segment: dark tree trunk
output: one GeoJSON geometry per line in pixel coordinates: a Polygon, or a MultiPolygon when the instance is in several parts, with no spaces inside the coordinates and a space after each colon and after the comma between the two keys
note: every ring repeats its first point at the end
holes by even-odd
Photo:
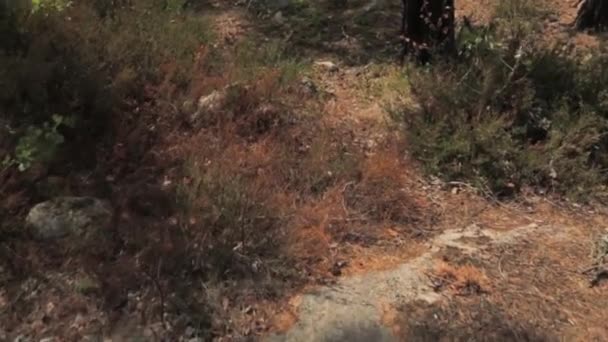
{"type": "Polygon", "coordinates": [[[454,50],[454,37],[455,33],[454,24],[454,0],[402,0],[403,4],[402,23],[402,34],[404,38],[404,43],[403,58],[407,54],[412,54],[423,63],[428,61],[433,53],[448,53],[454,50]]]}
{"type": "Polygon", "coordinates": [[[608,27],[608,0],[583,0],[579,10],[575,25],[577,29],[582,30],[589,29],[593,29],[597,31],[605,31],[608,27]]]}

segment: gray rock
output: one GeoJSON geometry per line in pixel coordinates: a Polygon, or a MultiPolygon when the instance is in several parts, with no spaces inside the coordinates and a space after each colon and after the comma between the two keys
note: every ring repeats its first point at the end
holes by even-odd
{"type": "Polygon", "coordinates": [[[324,69],[330,72],[334,72],[339,70],[338,66],[334,63],[330,61],[319,61],[315,62],[315,65],[324,69]]]}
{"type": "Polygon", "coordinates": [[[277,11],[274,15],[272,19],[274,23],[279,24],[283,24],[285,20],[285,19],[281,11],[277,11]]]}
{"type": "Polygon", "coordinates": [[[88,235],[91,233],[95,233],[108,227],[111,222],[113,216],[113,212],[108,202],[98,199],[90,197],[58,197],[51,200],[38,204],[31,209],[26,218],[26,226],[32,230],[35,236],[40,239],[53,239],[65,237],[69,235],[79,236],[88,235]]]}
{"type": "Polygon", "coordinates": [[[198,102],[198,109],[201,110],[213,111],[219,109],[223,104],[225,96],[226,96],[225,92],[213,91],[212,93],[206,96],[201,97],[198,102]]]}
{"type": "Polygon", "coordinates": [[[224,104],[226,96],[225,92],[221,92],[216,90],[209,94],[200,98],[197,105],[197,109],[195,113],[191,117],[191,121],[197,121],[202,114],[219,110],[224,104]]]}

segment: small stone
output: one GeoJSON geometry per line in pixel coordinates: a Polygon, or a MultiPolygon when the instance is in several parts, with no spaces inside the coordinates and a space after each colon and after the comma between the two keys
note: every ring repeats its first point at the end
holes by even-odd
{"type": "Polygon", "coordinates": [[[46,306],[46,315],[51,315],[55,308],[55,304],[52,302],[48,302],[46,306]]]}
{"type": "Polygon", "coordinates": [[[276,24],[283,24],[285,20],[285,19],[281,11],[277,11],[274,15],[272,19],[276,24]]]}
{"type": "Polygon", "coordinates": [[[207,95],[200,97],[196,106],[196,110],[189,118],[190,122],[194,123],[202,118],[204,118],[205,114],[219,111],[225,106],[231,97],[231,95],[238,97],[242,91],[246,90],[246,87],[237,82],[228,85],[220,90],[215,90],[207,95]]]}
{"type": "Polygon", "coordinates": [[[220,92],[216,90],[217,91],[214,91],[210,94],[206,96],[201,97],[198,102],[198,108],[201,109],[211,111],[219,109],[219,108],[224,97],[224,95],[220,92]]]}
{"type": "Polygon", "coordinates": [[[200,98],[198,102],[196,112],[191,115],[190,120],[194,122],[203,114],[207,112],[213,112],[219,110],[224,104],[226,97],[226,93],[222,92],[216,90],[211,93],[207,95],[200,98]]]}
{"type": "Polygon", "coordinates": [[[195,329],[193,327],[189,326],[185,328],[184,335],[186,337],[192,337],[195,333],[195,329]]]}
{"type": "Polygon", "coordinates": [[[26,224],[32,231],[35,237],[44,240],[60,238],[70,235],[81,236],[96,232],[107,228],[111,222],[113,217],[113,211],[108,202],[98,199],[90,197],[58,197],[51,200],[38,204],[31,209],[26,218],[26,224]]]}
{"type": "Polygon", "coordinates": [[[301,83],[305,91],[310,94],[313,95],[319,92],[318,91],[316,84],[310,78],[306,77],[304,77],[303,79],[302,77],[301,83]]]}
{"type": "Polygon", "coordinates": [[[315,62],[315,65],[320,67],[330,72],[335,72],[339,70],[338,66],[334,63],[330,61],[317,61],[319,62],[315,62]]]}
{"type": "Polygon", "coordinates": [[[70,327],[78,330],[79,329],[86,323],[85,319],[81,314],[77,314],[72,323],[70,327]]]}
{"type": "Polygon", "coordinates": [[[46,337],[48,338],[44,338],[40,340],[38,341],[40,342],[54,342],[56,341],[54,337],[46,337]]]}
{"type": "Polygon", "coordinates": [[[332,275],[336,276],[340,276],[342,273],[342,269],[348,266],[348,262],[346,261],[337,261],[333,266],[331,271],[332,275]]]}

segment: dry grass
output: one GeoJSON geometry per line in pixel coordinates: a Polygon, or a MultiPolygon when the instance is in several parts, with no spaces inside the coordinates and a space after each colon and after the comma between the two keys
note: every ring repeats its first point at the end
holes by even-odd
{"type": "Polygon", "coordinates": [[[395,224],[413,224],[424,220],[424,212],[428,205],[415,197],[411,179],[406,171],[407,167],[403,163],[395,146],[388,147],[366,159],[362,166],[362,178],[360,182],[348,188],[346,202],[348,206],[364,217],[377,222],[391,222],[395,224]]]}
{"type": "Polygon", "coordinates": [[[546,232],[552,236],[541,236],[511,248],[499,248],[490,250],[492,257],[482,265],[492,276],[495,290],[492,295],[492,300],[499,305],[509,308],[509,312],[514,316],[525,317],[536,324],[547,328],[557,325],[557,330],[552,329],[569,340],[602,340],[608,337],[608,332],[604,327],[604,318],[606,314],[606,304],[602,296],[598,296],[603,289],[590,288],[589,279],[581,273],[581,269],[592,263],[590,255],[591,238],[595,235],[590,233],[589,228],[571,220],[567,223],[571,228],[560,234],[553,234],[546,232]]]}
{"type": "MultiPolygon", "coordinates": [[[[282,255],[285,262],[300,265],[296,272],[302,277],[321,281],[330,275],[333,264],[338,260],[357,259],[356,255],[366,255],[365,251],[350,246],[373,247],[379,241],[399,238],[400,244],[413,235],[409,227],[426,225],[429,221],[424,211],[428,206],[419,194],[411,194],[408,188],[413,182],[404,172],[405,166],[394,143],[384,152],[368,156],[355,144],[351,134],[324,121],[321,116],[311,116],[294,112],[285,105],[295,96],[290,83],[284,83],[280,69],[262,68],[255,80],[238,82],[228,105],[206,115],[197,132],[189,136],[171,136],[166,139],[172,158],[189,161],[178,179],[182,217],[179,221],[189,230],[197,229],[201,230],[191,237],[192,243],[211,238],[204,232],[217,223],[219,213],[211,216],[204,213],[220,211],[230,203],[214,201],[223,192],[236,192],[233,211],[240,214],[236,221],[228,226],[218,227],[221,232],[238,231],[252,241],[266,241],[265,237],[272,236],[277,245],[260,246],[260,256],[263,250],[273,250],[275,259],[282,255]],[[230,228],[249,218],[243,216],[253,215],[268,218],[273,222],[266,231],[256,225],[263,223],[258,218],[250,219],[251,226],[244,232],[240,229],[230,228]]],[[[372,265],[371,256],[367,255],[363,258],[365,265],[372,265]]],[[[231,244],[233,249],[242,242],[240,237],[231,244]]],[[[311,98],[310,108],[321,108],[311,98]]],[[[396,260],[387,257],[387,264],[395,264],[396,260]]]]}
{"type": "MultiPolygon", "coordinates": [[[[202,182],[221,182],[226,179],[238,179],[238,186],[244,194],[273,217],[276,224],[272,234],[281,249],[275,251],[294,264],[297,276],[323,282],[331,275],[334,264],[342,260],[350,260],[344,274],[362,272],[364,268],[381,269],[396,264],[405,257],[411,256],[418,248],[406,248],[403,253],[396,250],[413,237],[425,235],[421,233],[432,220],[432,207],[421,193],[415,177],[410,176],[396,142],[384,142],[379,153],[368,155],[356,142],[351,131],[344,126],[325,119],[325,116],[334,116],[335,112],[311,116],[302,111],[287,110],[287,104],[299,95],[291,83],[284,83],[281,70],[264,67],[255,80],[238,82],[237,95],[231,98],[230,105],[208,115],[197,134],[184,138],[169,150],[174,154],[177,149],[181,159],[189,160],[181,190],[185,200],[182,205],[186,210],[182,221],[207,226],[204,220],[191,212],[205,212],[210,196],[197,190],[202,182]],[[272,113],[270,119],[261,108],[282,109],[272,113]],[[259,122],[273,122],[260,130],[259,122]]],[[[306,106],[311,109],[323,108],[324,99],[309,98],[306,106]]],[[[166,140],[174,142],[180,140],[172,137],[166,140]]]]}
{"type": "Polygon", "coordinates": [[[593,239],[601,233],[606,220],[605,216],[590,208],[569,208],[548,203],[543,201],[532,206],[528,215],[536,222],[541,222],[542,228],[511,245],[495,245],[484,249],[474,256],[455,250],[445,251],[444,261],[439,261],[429,275],[432,284],[439,289],[447,289],[448,299],[432,305],[417,303],[402,309],[400,331],[409,340],[429,341],[447,339],[466,340],[472,336],[481,340],[530,341],[553,341],[559,338],[574,341],[605,340],[608,334],[603,321],[606,314],[606,304],[601,295],[606,285],[595,288],[590,287],[590,279],[580,272],[594,263],[592,255],[593,239]],[[482,296],[470,296],[482,292],[482,296]]]}
{"type": "Polygon", "coordinates": [[[482,297],[477,297],[473,300],[463,297],[459,297],[450,302],[430,305],[424,302],[412,304],[402,308],[398,321],[398,326],[393,328],[402,340],[420,342],[443,341],[500,341],[517,342],[524,341],[529,342],[558,341],[552,331],[544,331],[540,328],[520,317],[512,316],[500,307],[482,297]]]}
{"type": "Polygon", "coordinates": [[[432,272],[429,276],[433,283],[434,288],[439,291],[444,288],[446,288],[458,295],[474,295],[486,293],[490,292],[490,284],[486,275],[478,268],[472,265],[454,266],[442,261],[439,261],[432,272]]]}
{"type": "Polygon", "coordinates": [[[602,294],[606,285],[595,288],[590,287],[589,279],[580,272],[593,262],[590,252],[593,245],[593,238],[601,232],[607,217],[589,208],[569,208],[543,202],[534,204],[529,216],[537,222],[543,222],[542,228],[512,245],[495,245],[484,249],[475,255],[452,250],[450,255],[446,254],[443,261],[438,262],[429,275],[432,283],[440,289],[446,289],[447,300],[430,305],[426,303],[414,303],[400,309],[395,329],[405,341],[418,341],[469,340],[473,338],[485,341],[556,341],[560,340],[579,341],[604,341],[608,336],[605,326],[606,304],[602,294]]]}

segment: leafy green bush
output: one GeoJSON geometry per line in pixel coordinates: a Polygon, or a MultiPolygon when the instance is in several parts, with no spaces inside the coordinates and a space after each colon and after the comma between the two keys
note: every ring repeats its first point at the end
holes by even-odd
{"type": "MultiPolygon", "coordinates": [[[[590,194],[603,195],[608,178],[606,171],[608,167],[607,139],[608,129],[608,54],[599,53],[583,58],[574,56],[563,49],[549,48],[538,43],[533,29],[519,27],[510,20],[504,20],[496,26],[471,30],[465,27],[459,36],[460,54],[457,60],[446,61],[424,67],[414,67],[409,70],[411,88],[419,103],[419,107],[406,109],[403,118],[408,122],[410,143],[416,156],[420,158],[431,173],[438,174],[449,180],[468,181],[501,195],[511,195],[524,186],[534,186],[578,197],[590,194]]],[[[513,13],[508,12],[506,18],[517,18],[513,13]]]]}
{"type": "Polygon", "coordinates": [[[25,171],[35,162],[47,163],[51,161],[57,152],[58,148],[64,141],[64,136],[58,132],[58,128],[63,125],[73,126],[73,122],[60,115],[56,114],[52,116],[52,122],[46,122],[40,126],[29,126],[26,130],[23,136],[19,138],[15,151],[14,159],[6,159],[6,163],[15,163],[20,171],[25,171]]]}

